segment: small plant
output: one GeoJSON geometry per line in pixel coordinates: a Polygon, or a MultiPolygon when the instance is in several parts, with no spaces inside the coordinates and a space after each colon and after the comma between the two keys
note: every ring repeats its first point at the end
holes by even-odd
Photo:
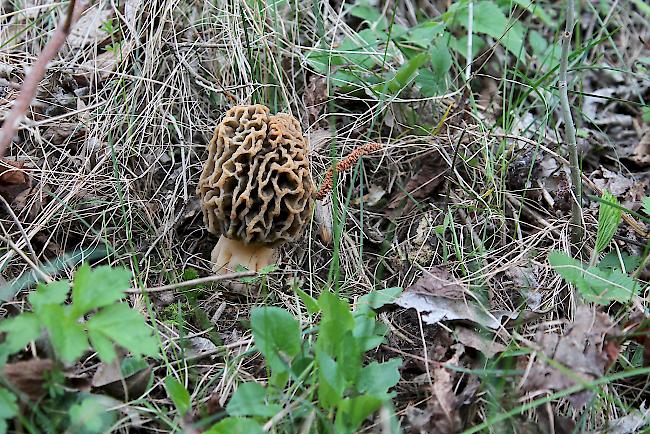
{"type": "MultiPolygon", "coordinates": [[[[311,315],[320,314],[320,322],[302,332],[300,323],[289,311],[276,307],[261,307],[251,310],[251,326],[256,348],[264,356],[269,376],[267,386],[254,382],[240,384],[226,407],[228,416],[206,431],[211,434],[241,432],[261,434],[263,425],[278,427],[278,432],[288,432],[299,423],[318,425],[318,432],[354,433],[366,419],[383,406],[389,406],[394,393],[388,391],[399,381],[402,359],[394,358],[384,362],[363,363],[363,355],[383,342],[387,328],[377,321],[374,310],[393,300],[401,292],[397,287],[373,292],[359,299],[355,310],[351,310],[350,303],[327,290],[316,300],[300,289],[296,290],[311,315]]],[[[185,402],[174,381],[170,380],[167,390],[174,390],[175,401],[185,402]]]]}
{"type": "MultiPolygon", "coordinates": [[[[62,280],[40,285],[28,297],[32,310],[0,322],[0,332],[5,333],[4,341],[0,345],[0,369],[4,366],[10,356],[19,352],[31,342],[38,340],[45,332],[53,360],[66,365],[74,364],[86,351],[92,348],[104,363],[111,364],[117,357],[116,346],[122,347],[137,356],[157,356],[159,351],[158,343],[142,315],[120,299],[124,298],[126,290],[130,288],[131,274],[128,270],[103,266],[93,269],[87,264],[80,267],[75,274],[73,281],[62,280]],[[70,303],[65,302],[70,298],[70,303]]],[[[80,424],[76,432],[100,432],[107,427],[102,421],[107,421],[105,405],[100,406],[104,397],[79,393],[79,402],[70,408],[70,426],[80,424]],[[95,413],[97,417],[87,418],[95,413]]],[[[18,415],[17,399],[13,392],[0,386],[0,433],[7,432],[6,420],[18,415]]],[[[54,383],[60,383],[53,374],[54,383]]]]}
{"type": "Polygon", "coordinates": [[[613,195],[606,190],[602,196],[599,211],[598,227],[595,246],[589,264],[573,258],[562,252],[554,251],[549,254],[549,261],[552,267],[569,283],[575,286],[586,301],[601,304],[608,304],[613,301],[624,303],[629,302],[634,295],[638,294],[640,288],[637,282],[628,273],[631,267],[639,264],[628,257],[618,258],[612,251],[599,262],[599,255],[610,243],[621,221],[622,211],[613,195]]]}

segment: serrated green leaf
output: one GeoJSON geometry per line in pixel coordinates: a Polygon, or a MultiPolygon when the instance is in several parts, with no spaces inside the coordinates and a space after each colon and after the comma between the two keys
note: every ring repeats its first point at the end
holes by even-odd
{"type": "Polygon", "coordinates": [[[157,356],[159,351],[158,344],[152,333],[151,329],[146,323],[142,315],[124,303],[119,303],[104,308],[87,321],[86,326],[90,338],[102,361],[110,364],[115,356],[115,352],[107,349],[109,341],[117,344],[137,355],[157,356]]]}
{"type": "Polygon", "coordinates": [[[286,310],[276,307],[258,307],[251,310],[251,327],[256,348],[263,354],[272,370],[280,373],[288,371],[287,361],[291,359],[299,353],[301,344],[300,326],[297,320],[286,310]]]}
{"type": "Polygon", "coordinates": [[[37,286],[36,291],[32,292],[28,297],[28,299],[31,304],[34,311],[38,312],[42,306],[54,304],[63,304],[67,299],[70,288],[70,282],[67,280],[60,280],[46,284],[40,283],[37,286]]]}
{"type": "Polygon", "coordinates": [[[183,416],[191,409],[191,400],[190,395],[186,388],[174,377],[170,375],[165,378],[164,383],[167,394],[174,404],[180,415],[183,416]]]}
{"type": "Polygon", "coordinates": [[[616,251],[611,251],[602,258],[598,264],[598,268],[603,269],[616,269],[625,272],[631,272],[639,266],[642,258],[639,256],[632,256],[622,251],[619,256],[616,251]]]}
{"type": "MultiPolygon", "coordinates": [[[[595,255],[604,250],[610,243],[620,223],[622,214],[621,209],[604,202],[601,202],[599,206],[599,213],[597,233],[594,256],[595,255]]],[[[603,190],[602,199],[607,202],[615,204],[619,204],[617,200],[608,190],[603,190]]]]}
{"type": "Polygon", "coordinates": [[[4,342],[0,343],[0,365],[5,361],[7,357],[21,350],[30,342],[38,338],[40,334],[40,329],[41,325],[39,319],[33,313],[24,313],[0,322],[0,332],[7,333],[4,342]]]}
{"type": "Polygon", "coordinates": [[[105,396],[91,396],[84,399],[79,403],[72,406],[69,411],[71,427],[69,431],[81,434],[95,434],[108,432],[108,429],[112,426],[116,419],[116,415],[115,411],[108,411],[117,404],[117,402],[105,396]]]}
{"type": "Polygon", "coordinates": [[[252,382],[241,384],[238,386],[226,407],[227,412],[231,416],[254,416],[270,418],[281,411],[282,407],[277,404],[271,404],[266,402],[266,389],[258,383],[252,382]]]}
{"type": "Polygon", "coordinates": [[[375,361],[364,367],[361,372],[357,384],[357,390],[361,393],[367,394],[385,399],[389,397],[388,390],[396,385],[400,378],[399,368],[402,364],[402,359],[398,358],[393,358],[386,362],[380,363],[375,361]]]}
{"type": "Polygon", "coordinates": [[[249,418],[235,417],[228,417],[214,425],[208,430],[203,432],[206,434],[264,434],[265,432],[260,424],[254,420],[249,418]]]}
{"type": "Polygon", "coordinates": [[[72,304],[74,309],[75,315],[80,316],[85,314],[94,309],[112,304],[124,297],[125,291],[130,288],[131,274],[128,270],[120,268],[112,268],[108,266],[102,266],[91,269],[88,264],[84,264],[77,271],[74,276],[72,294],[72,304]]]}
{"type": "Polygon", "coordinates": [[[78,317],[72,315],[72,310],[70,306],[52,305],[43,305],[37,313],[38,317],[47,330],[53,347],[58,356],[66,363],[74,363],[89,347],[87,338],[82,325],[78,321],[78,317]]]}

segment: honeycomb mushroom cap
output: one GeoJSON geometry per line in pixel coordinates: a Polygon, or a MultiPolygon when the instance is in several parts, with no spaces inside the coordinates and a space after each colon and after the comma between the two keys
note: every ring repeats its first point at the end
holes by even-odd
{"type": "Polygon", "coordinates": [[[310,217],[313,204],[312,197],[314,190],[307,156],[308,146],[298,122],[293,116],[282,113],[270,115],[268,107],[261,105],[231,107],[217,128],[209,146],[209,155],[202,172],[197,189],[197,194],[201,200],[205,224],[210,232],[241,241],[247,244],[277,244],[297,238],[310,217]]]}

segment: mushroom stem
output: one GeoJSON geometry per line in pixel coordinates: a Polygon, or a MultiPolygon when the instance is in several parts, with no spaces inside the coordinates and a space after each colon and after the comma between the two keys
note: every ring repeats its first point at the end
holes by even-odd
{"type": "Polygon", "coordinates": [[[214,271],[218,273],[226,273],[236,271],[238,265],[242,265],[250,271],[258,272],[264,267],[269,265],[275,261],[275,249],[264,244],[246,244],[242,241],[230,239],[221,235],[216,245],[212,251],[211,258],[213,263],[214,271]]]}

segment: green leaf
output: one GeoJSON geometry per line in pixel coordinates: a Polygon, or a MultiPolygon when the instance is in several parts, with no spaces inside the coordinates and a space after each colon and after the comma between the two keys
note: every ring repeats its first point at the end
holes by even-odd
{"type": "Polygon", "coordinates": [[[295,290],[299,297],[302,301],[306,308],[308,313],[312,315],[316,314],[316,313],[320,312],[320,308],[317,301],[312,297],[300,288],[296,287],[295,290]]]}
{"type": "Polygon", "coordinates": [[[191,400],[190,395],[186,388],[175,378],[170,375],[165,378],[164,383],[167,394],[174,404],[180,415],[183,416],[191,409],[191,400]]]}
{"type": "Polygon", "coordinates": [[[418,69],[430,60],[430,55],[425,52],[417,55],[408,60],[406,63],[399,68],[392,79],[387,82],[388,89],[393,92],[397,92],[406,87],[415,77],[418,73],[418,69]]]}
{"type": "Polygon", "coordinates": [[[281,411],[282,407],[277,404],[266,404],[266,389],[258,383],[252,382],[240,384],[234,393],[226,407],[227,412],[231,416],[256,416],[269,418],[281,411]]]}
{"type": "Polygon", "coordinates": [[[633,295],[637,294],[640,288],[636,281],[629,276],[617,270],[602,270],[596,267],[589,267],[578,260],[572,258],[561,252],[554,251],[549,254],[549,262],[554,269],[568,282],[576,286],[583,298],[588,301],[603,304],[607,304],[613,301],[624,303],[628,302],[633,295]]]}
{"type": "Polygon", "coordinates": [[[393,358],[386,362],[380,363],[375,361],[364,367],[361,372],[357,384],[357,390],[361,393],[367,394],[385,399],[389,397],[388,390],[396,385],[400,378],[399,368],[402,364],[402,359],[398,358],[393,358]]]}
{"type": "Polygon", "coordinates": [[[346,379],[343,371],[333,358],[323,352],[319,352],[316,357],[318,368],[319,379],[318,398],[321,405],[326,409],[332,409],[342,399],[343,393],[346,387],[346,379]]]}
{"type": "MultiPolygon", "coordinates": [[[[522,62],[526,62],[526,52],[524,46],[524,37],[525,29],[521,23],[513,19],[508,19],[499,7],[494,2],[487,0],[475,2],[473,10],[473,32],[481,34],[487,34],[495,39],[522,62]]],[[[468,25],[468,15],[469,15],[467,3],[462,2],[457,2],[452,5],[444,15],[445,20],[451,20],[455,23],[466,29],[468,25]]]]}
{"type": "Polygon", "coordinates": [[[619,270],[625,272],[630,272],[636,269],[640,265],[641,261],[641,256],[631,256],[624,252],[620,252],[620,257],[615,251],[611,251],[603,257],[598,264],[598,268],[603,269],[614,269],[619,270]]]}
{"type": "Polygon", "coordinates": [[[287,359],[291,359],[299,353],[301,345],[301,339],[300,326],[297,320],[286,310],[276,307],[258,307],[251,310],[251,327],[256,347],[263,354],[272,370],[280,372],[288,372],[287,359]]]}
{"type": "Polygon", "coordinates": [[[412,28],[408,33],[404,39],[404,42],[414,44],[424,48],[429,48],[434,40],[440,39],[445,28],[444,23],[429,21],[412,28]]]}
{"type": "Polygon", "coordinates": [[[399,287],[392,287],[381,290],[375,290],[359,298],[356,304],[355,314],[360,313],[365,313],[372,309],[375,310],[393,302],[399,296],[403,289],[399,287]]]}
{"type": "Polygon", "coordinates": [[[380,13],[379,9],[370,4],[367,0],[357,0],[354,4],[347,7],[348,11],[350,15],[361,19],[369,24],[370,26],[385,29],[388,27],[388,22],[384,14],[380,13]]]}
{"type": "Polygon", "coordinates": [[[40,322],[34,313],[24,313],[0,322],[0,332],[7,333],[4,342],[0,343],[0,365],[5,361],[7,357],[20,351],[30,342],[38,338],[40,334],[40,322]]]}
{"type": "Polygon", "coordinates": [[[322,313],[316,347],[335,358],[339,353],[339,349],[344,336],[350,331],[354,330],[355,322],[349,304],[346,300],[340,298],[330,291],[323,291],[318,300],[322,313]]]}
{"type": "Polygon", "coordinates": [[[46,284],[40,283],[37,286],[36,291],[31,293],[28,297],[28,299],[31,304],[34,311],[38,312],[43,306],[57,304],[63,304],[67,299],[70,288],[70,282],[67,280],[61,280],[46,284]]]}
{"type": "MultiPolygon", "coordinates": [[[[601,202],[599,206],[599,213],[597,234],[594,255],[596,255],[607,247],[611,241],[621,221],[622,211],[620,208],[601,202]]],[[[618,204],[617,199],[608,191],[604,189],[602,196],[603,200],[614,204],[618,204]]]]}
{"type": "Polygon", "coordinates": [[[158,344],[152,333],[152,329],[147,325],[143,316],[135,310],[130,308],[127,303],[119,303],[104,308],[87,321],[86,325],[91,342],[102,360],[107,363],[111,363],[115,356],[115,352],[109,342],[116,343],[136,355],[157,356],[159,352],[158,344]]]}
{"type": "Polygon", "coordinates": [[[264,434],[265,432],[260,424],[254,420],[249,418],[233,417],[228,417],[214,425],[208,430],[203,432],[206,434],[264,434]]]}
{"type": "Polygon", "coordinates": [[[46,305],[41,307],[37,315],[47,330],[53,347],[58,356],[66,363],[74,363],[88,348],[88,341],[82,325],[78,322],[78,318],[72,315],[72,311],[70,306],[53,305],[46,305]]]}
{"type": "Polygon", "coordinates": [[[650,216],[650,197],[647,196],[643,198],[642,205],[643,210],[646,214],[650,216]]]}
{"type": "Polygon", "coordinates": [[[546,11],[541,3],[529,0],[513,0],[515,4],[531,13],[538,18],[544,25],[553,29],[557,27],[557,23],[546,11]]]}
{"type": "Polygon", "coordinates": [[[72,406],[69,411],[70,419],[70,427],[69,431],[81,434],[92,434],[109,432],[109,428],[115,423],[116,417],[116,411],[108,411],[118,403],[107,397],[98,395],[88,397],[79,403],[72,406]]]}
{"type": "Polygon", "coordinates": [[[72,303],[74,307],[75,315],[80,316],[85,314],[94,309],[101,307],[110,305],[119,300],[124,296],[126,290],[130,288],[131,274],[128,270],[120,268],[112,268],[108,266],[102,266],[91,269],[88,264],[84,264],[77,271],[74,276],[72,294],[72,303]]]}
{"type": "Polygon", "coordinates": [[[380,408],[383,402],[381,399],[371,396],[356,396],[358,397],[342,399],[339,403],[335,423],[338,432],[356,432],[359,426],[371,415],[380,408]]]}
{"type": "Polygon", "coordinates": [[[5,388],[0,387],[0,420],[4,419],[8,419],[12,418],[16,416],[18,412],[18,407],[16,403],[17,399],[15,395],[5,388]]]}

